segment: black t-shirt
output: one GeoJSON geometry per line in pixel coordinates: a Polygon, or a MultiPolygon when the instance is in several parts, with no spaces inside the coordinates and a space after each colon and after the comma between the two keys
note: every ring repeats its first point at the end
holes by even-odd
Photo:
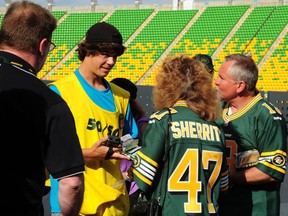
{"type": "Polygon", "coordinates": [[[73,118],[69,108],[66,103],[61,97],[51,90],[40,80],[36,77],[32,67],[22,59],[12,54],[5,52],[0,52],[0,128],[1,150],[2,154],[1,161],[2,182],[5,189],[1,190],[4,200],[3,206],[13,205],[15,208],[9,210],[10,215],[23,215],[35,216],[43,215],[42,198],[45,180],[45,166],[49,172],[56,179],[84,171],[84,161],[73,118]]]}

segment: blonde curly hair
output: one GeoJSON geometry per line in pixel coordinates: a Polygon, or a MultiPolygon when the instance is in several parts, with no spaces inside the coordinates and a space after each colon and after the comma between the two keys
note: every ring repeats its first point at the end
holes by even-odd
{"type": "Polygon", "coordinates": [[[189,108],[195,112],[198,113],[201,118],[208,121],[213,121],[220,117],[221,109],[220,101],[216,97],[215,91],[212,85],[213,79],[205,67],[205,65],[195,58],[191,58],[183,54],[178,55],[168,56],[165,60],[156,77],[156,84],[153,90],[153,102],[156,110],[161,110],[166,107],[172,107],[179,100],[184,100],[189,108]]]}

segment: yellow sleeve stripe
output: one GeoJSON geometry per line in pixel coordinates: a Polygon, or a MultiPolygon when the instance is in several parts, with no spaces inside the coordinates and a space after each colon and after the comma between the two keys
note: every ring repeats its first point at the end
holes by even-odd
{"type": "Polygon", "coordinates": [[[145,178],[142,174],[141,176],[141,172],[140,174],[136,169],[133,169],[133,173],[140,179],[147,184],[151,186],[152,185],[152,181],[151,181],[147,178],[145,178]]]}
{"type": "Polygon", "coordinates": [[[159,164],[150,158],[143,154],[143,153],[139,151],[137,154],[140,156],[138,157],[140,157],[152,165],[157,168],[159,168],[159,164]]]}
{"type": "Polygon", "coordinates": [[[282,172],[280,173],[285,174],[285,169],[281,168],[282,167],[278,167],[276,166],[271,164],[271,163],[264,161],[263,160],[262,164],[268,167],[278,171],[278,172],[282,172]]]}
{"type": "Polygon", "coordinates": [[[283,156],[287,157],[287,153],[285,151],[279,150],[275,150],[277,151],[267,152],[263,152],[262,151],[261,156],[269,156],[279,154],[285,155],[283,156]]]}

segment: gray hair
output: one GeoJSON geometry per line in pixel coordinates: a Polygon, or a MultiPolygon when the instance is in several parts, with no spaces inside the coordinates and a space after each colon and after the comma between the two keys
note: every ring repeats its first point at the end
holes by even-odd
{"type": "Polygon", "coordinates": [[[257,82],[258,80],[258,69],[256,64],[251,55],[237,54],[232,54],[230,55],[225,57],[225,61],[235,61],[235,62],[230,68],[228,73],[229,73],[235,82],[242,81],[246,83],[248,92],[249,91],[255,91],[257,82]]]}

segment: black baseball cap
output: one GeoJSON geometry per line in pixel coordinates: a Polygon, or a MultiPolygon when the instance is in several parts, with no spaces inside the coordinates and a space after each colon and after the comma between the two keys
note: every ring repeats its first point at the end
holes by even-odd
{"type": "Polygon", "coordinates": [[[203,54],[198,54],[194,56],[195,58],[199,60],[206,65],[209,71],[209,73],[213,73],[215,70],[214,71],[214,66],[212,60],[212,59],[209,55],[203,54]]]}
{"type": "Polygon", "coordinates": [[[114,43],[121,44],[122,46],[123,40],[122,36],[121,34],[117,28],[110,24],[106,22],[98,22],[89,28],[89,29],[86,33],[86,42],[89,43],[114,43]]]}

